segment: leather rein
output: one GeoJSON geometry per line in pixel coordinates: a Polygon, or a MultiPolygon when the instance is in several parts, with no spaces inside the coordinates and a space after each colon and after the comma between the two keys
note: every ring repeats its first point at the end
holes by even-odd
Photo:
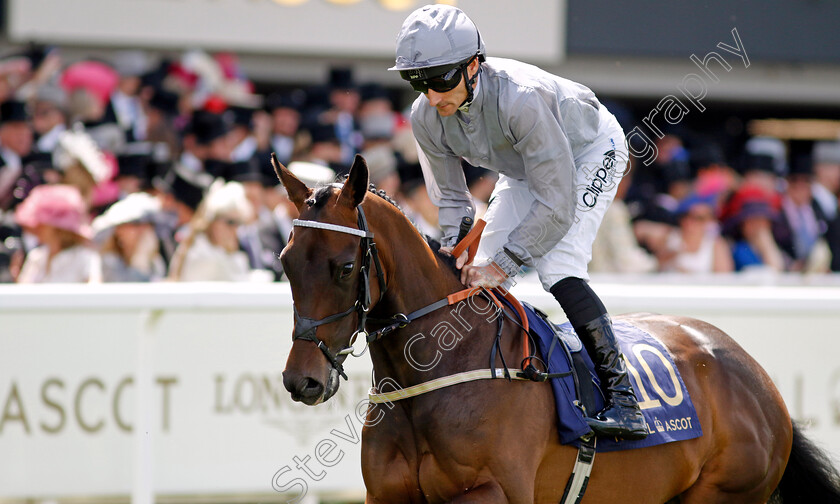
{"type": "MultiPolygon", "coordinates": [[[[344,311],[317,320],[301,315],[293,305],[295,324],[292,341],[300,339],[315,343],[341,377],[348,381],[341,359],[350,354],[359,357],[363,355],[368,345],[422,317],[446,306],[454,304],[478,294],[495,304],[498,309],[503,310],[503,306],[496,296],[503,297],[511,303],[520,318],[519,324],[524,333],[523,358],[521,369],[493,369],[492,361],[490,369],[478,370],[454,375],[389,394],[378,394],[372,389],[371,400],[377,402],[402,399],[454,384],[479,379],[501,378],[522,380],[535,379],[528,339],[528,320],[521,305],[507,290],[494,293],[483,288],[469,288],[457,292],[408,314],[398,313],[388,319],[375,319],[367,317],[371,304],[369,273],[371,266],[375,266],[380,290],[379,301],[383,297],[387,288],[373,233],[369,230],[363,209],[358,206],[358,229],[316,221],[295,219],[292,224],[296,227],[305,227],[333,231],[360,237],[360,247],[362,255],[358,296],[354,304],[344,311]],[[334,353],[326,344],[315,335],[317,327],[343,319],[355,312],[359,315],[358,327],[350,339],[350,345],[334,353]],[[359,334],[366,338],[366,347],[358,354],[354,353],[353,343],[359,334]],[[366,328],[368,321],[385,324],[382,328],[369,333],[366,328]]],[[[477,224],[453,250],[453,256],[458,257],[464,250],[468,250],[468,263],[473,260],[485,222],[479,220],[477,224]]],[[[501,317],[499,327],[499,337],[501,333],[501,317]]]]}

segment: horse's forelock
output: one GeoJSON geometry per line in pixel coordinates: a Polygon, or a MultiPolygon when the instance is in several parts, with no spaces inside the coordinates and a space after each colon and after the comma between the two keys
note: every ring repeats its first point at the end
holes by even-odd
{"type": "Polygon", "coordinates": [[[326,203],[334,193],[334,187],[331,185],[327,185],[316,188],[314,192],[307,202],[308,205],[312,208],[320,209],[324,207],[326,203]]]}

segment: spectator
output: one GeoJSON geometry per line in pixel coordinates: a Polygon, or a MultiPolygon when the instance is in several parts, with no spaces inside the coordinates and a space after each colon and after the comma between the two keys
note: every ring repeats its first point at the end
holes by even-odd
{"type": "Polygon", "coordinates": [[[54,86],[44,86],[38,90],[33,102],[32,113],[32,126],[37,139],[35,147],[38,152],[52,153],[58,144],[59,135],[66,130],[67,123],[66,106],[66,94],[61,88],[54,86]]]}
{"type": "Polygon", "coordinates": [[[114,69],[103,63],[95,61],[81,61],[68,66],[61,75],[60,84],[68,94],[68,113],[71,123],[81,122],[85,129],[100,149],[111,152],[120,152],[126,141],[125,133],[116,122],[116,118],[109,106],[111,94],[116,90],[119,83],[119,75],[114,69]]]}
{"type": "Polygon", "coordinates": [[[94,140],[81,125],[77,124],[73,129],[62,132],[59,136],[59,140],[53,155],[54,166],[61,172],[61,183],[72,185],[78,188],[89,208],[93,209],[107,205],[115,201],[119,195],[119,188],[112,180],[118,171],[112,158],[108,158],[97,145],[94,140]]]}
{"type": "Polygon", "coordinates": [[[173,156],[180,152],[180,141],[176,132],[175,121],[179,114],[178,104],[179,98],[177,94],[161,89],[154,89],[145,107],[146,124],[145,139],[150,142],[166,144],[167,150],[167,157],[173,156]]]}
{"type": "Polygon", "coordinates": [[[39,246],[29,252],[17,278],[17,283],[44,283],[48,282],[93,283],[101,282],[102,278],[101,262],[99,254],[90,246],[91,230],[88,220],[87,209],[79,191],[75,187],[66,185],[44,185],[34,188],[29,196],[16,210],[15,217],[20,226],[37,237],[39,246]]]}
{"type": "MultiPolygon", "coordinates": [[[[438,207],[434,205],[428,194],[424,180],[421,175],[402,181],[401,191],[401,195],[405,204],[404,211],[409,218],[418,228],[422,234],[433,239],[438,240],[442,239],[442,232],[438,223],[438,207]]],[[[419,164],[416,170],[419,171],[419,164]]]]}
{"type": "Polygon", "coordinates": [[[117,52],[113,65],[119,77],[117,86],[110,96],[109,113],[113,114],[115,121],[123,131],[127,142],[146,140],[147,120],[139,93],[141,85],[141,76],[147,72],[151,67],[147,54],[141,51],[133,50],[117,52]]]}
{"type": "Polygon", "coordinates": [[[8,100],[0,104],[0,212],[14,208],[25,196],[20,189],[29,186],[31,177],[28,176],[24,168],[23,158],[30,154],[33,143],[33,133],[28,122],[29,118],[24,103],[13,100],[8,100]]]}
{"type": "Polygon", "coordinates": [[[161,244],[162,253],[168,267],[177,247],[178,242],[182,241],[189,233],[189,224],[194,218],[199,206],[214,179],[209,174],[192,172],[180,166],[173,166],[164,176],[156,178],[152,181],[161,202],[162,216],[156,223],[156,233],[161,244]]]}
{"type": "Polygon", "coordinates": [[[194,113],[190,124],[187,128],[183,140],[183,152],[180,159],[180,164],[189,171],[198,172],[207,172],[214,176],[221,176],[225,169],[226,163],[231,162],[231,153],[232,147],[228,136],[229,128],[228,124],[221,115],[199,110],[194,113]]]}
{"type": "Polygon", "coordinates": [[[397,171],[398,159],[392,143],[396,122],[395,112],[385,89],[377,84],[368,84],[361,87],[361,103],[358,114],[360,128],[364,139],[361,155],[366,159],[370,173],[370,182],[387,193],[393,195],[400,189],[400,179],[397,171]]]}
{"type": "Polygon", "coordinates": [[[810,155],[801,155],[796,157],[786,178],[787,185],[781,199],[781,212],[778,224],[774,229],[774,235],[778,244],[785,254],[789,271],[828,272],[830,262],[830,253],[822,237],[826,233],[827,225],[818,215],[812,203],[813,166],[810,155]]]}
{"type": "Polygon", "coordinates": [[[320,122],[316,122],[307,125],[306,128],[310,135],[311,141],[306,153],[302,156],[304,161],[328,167],[340,176],[349,173],[349,166],[342,162],[342,147],[336,135],[333,125],[320,122]]]}
{"type": "Polygon", "coordinates": [[[159,200],[145,193],[133,193],[113,205],[102,215],[94,219],[92,226],[97,242],[101,243],[100,250],[102,258],[103,281],[108,282],[145,282],[162,279],[166,276],[165,264],[160,253],[160,246],[154,230],[155,218],[161,207],[159,200]]]}
{"type": "Polygon", "coordinates": [[[761,187],[753,185],[741,187],[732,197],[724,210],[723,232],[733,240],[732,250],[735,270],[740,271],[751,269],[765,269],[777,272],[783,271],[785,266],[782,253],[773,237],[772,226],[778,215],[778,211],[774,206],[774,196],[761,187]]]}
{"type": "Polygon", "coordinates": [[[335,135],[339,143],[341,150],[339,162],[348,166],[352,163],[354,155],[360,150],[362,139],[355,117],[360,103],[360,93],[353,79],[352,68],[331,68],[328,81],[330,109],[320,117],[320,122],[333,125],[335,135]]]}
{"type": "Polygon", "coordinates": [[[838,211],[838,195],[840,195],[840,142],[817,142],[813,148],[814,174],[814,181],[812,186],[813,206],[816,213],[826,224],[825,238],[832,255],[830,269],[834,272],[840,272],[840,211],[838,211]]]}
{"type": "MultiPolygon", "coordinates": [[[[760,187],[769,194],[773,195],[774,200],[778,199],[778,193],[781,186],[781,177],[786,176],[788,169],[787,160],[787,150],[784,144],[776,138],[764,137],[755,137],[748,140],[745,145],[745,149],[741,169],[743,176],[742,185],[754,185],[760,187]]],[[[778,201],[774,201],[774,206],[778,206],[778,201]]]]}
{"type": "Polygon", "coordinates": [[[120,191],[121,197],[149,189],[153,173],[155,156],[165,154],[157,154],[156,150],[167,150],[165,144],[153,144],[149,142],[134,142],[126,145],[124,152],[117,156],[118,173],[115,179],[120,191]]]}
{"type": "Polygon", "coordinates": [[[241,250],[237,233],[240,226],[254,219],[254,211],[245,194],[244,188],[237,182],[224,182],[218,179],[209,190],[202,212],[190,224],[191,228],[189,237],[180,243],[169,272],[169,279],[184,281],[273,281],[273,275],[265,270],[254,270],[250,267],[247,254],[241,250]]]}
{"type": "Polygon", "coordinates": [[[698,274],[733,272],[734,267],[732,254],[725,240],[721,237],[716,217],[716,198],[714,194],[703,196],[693,194],[681,202],[676,212],[680,227],[674,230],[669,236],[664,250],[659,257],[660,269],[664,271],[698,274]]]}
{"type": "Polygon", "coordinates": [[[659,155],[651,167],[642,169],[643,164],[635,175],[627,197],[634,220],[638,220],[675,226],[677,222],[675,213],[680,201],[692,192],[692,178],[688,153],[679,137],[668,134],[657,142],[659,155]]]}
{"type": "Polygon", "coordinates": [[[592,257],[588,267],[589,272],[597,273],[649,273],[655,271],[658,265],[656,258],[639,245],[635,236],[630,213],[624,200],[628,189],[632,183],[633,174],[632,170],[628,170],[621,179],[614,200],[607,210],[597,233],[593,244],[592,257]]]}
{"type": "Polygon", "coordinates": [[[476,208],[475,219],[483,218],[482,217],[486,211],[498,178],[498,174],[493,171],[471,165],[462,159],[461,164],[464,171],[467,187],[473,199],[474,204],[476,208]]]}
{"type": "Polygon", "coordinates": [[[268,96],[265,105],[265,109],[271,116],[271,135],[267,146],[268,150],[263,156],[267,160],[271,152],[275,152],[280,162],[287,166],[293,159],[297,151],[297,137],[304,105],[306,101],[306,95],[301,89],[285,93],[276,93],[268,96]]]}
{"type": "Polygon", "coordinates": [[[258,144],[257,140],[252,131],[253,121],[256,109],[248,106],[235,105],[230,107],[226,114],[230,116],[230,121],[231,127],[228,141],[232,147],[231,152],[231,160],[235,162],[249,161],[256,155],[258,144]]]}
{"type": "Polygon", "coordinates": [[[277,254],[287,242],[280,234],[280,229],[275,223],[271,212],[266,203],[265,178],[256,159],[250,161],[233,163],[225,178],[226,180],[240,183],[243,187],[246,197],[254,210],[254,218],[239,226],[238,235],[241,247],[248,255],[250,267],[254,269],[263,269],[271,271],[275,276],[282,275],[282,266],[277,258],[277,254]],[[282,243],[279,249],[275,247],[282,243]]]}

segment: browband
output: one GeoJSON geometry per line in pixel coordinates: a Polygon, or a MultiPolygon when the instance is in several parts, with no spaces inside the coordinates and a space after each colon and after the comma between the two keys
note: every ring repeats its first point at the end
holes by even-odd
{"type": "Polygon", "coordinates": [[[373,238],[373,233],[372,232],[354,228],[326,223],[317,221],[293,219],[293,226],[305,227],[328,230],[340,232],[364,238],[373,238]]]}

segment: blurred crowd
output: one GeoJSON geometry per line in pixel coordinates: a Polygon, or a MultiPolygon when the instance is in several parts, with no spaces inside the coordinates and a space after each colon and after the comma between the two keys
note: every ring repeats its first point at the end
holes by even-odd
{"type": "Polygon", "coordinates": [[[697,274],[740,272],[774,272],[827,273],[840,271],[840,216],[837,211],[840,191],[840,141],[786,141],[769,137],[748,137],[735,156],[727,158],[720,144],[703,135],[684,130],[678,132],[666,132],[656,141],[657,157],[649,166],[633,158],[630,170],[622,180],[615,200],[608,211],[593,248],[592,272],[628,272],[641,273],[658,271],[697,274]]]}
{"type": "MultiPolygon", "coordinates": [[[[171,58],[154,58],[141,51],[118,52],[110,60],[63,61],[58,50],[35,47],[0,58],[0,282],[280,281],[284,277],[278,254],[287,242],[296,214],[270,164],[271,152],[309,186],[333,182],[347,172],[356,153],[366,157],[373,184],[394,198],[421,231],[433,238],[438,238],[437,211],[427,195],[405,109],[398,110],[392,93],[378,84],[356,82],[351,68],[331,68],[319,84],[300,88],[280,87],[256,91],[233,54],[190,51],[171,58]]],[[[840,271],[840,218],[837,211],[840,188],[840,142],[816,142],[795,152],[779,139],[750,138],[737,160],[728,160],[715,142],[695,142],[672,133],[657,141],[658,159],[650,166],[634,161],[599,232],[590,268],[592,272],[639,272],[672,271],[702,273],[755,270],[814,272],[840,271]]],[[[497,177],[491,172],[464,164],[465,177],[480,213],[486,208],[497,177]]]]}
{"type": "MultiPolygon", "coordinates": [[[[234,281],[275,281],[284,278],[278,255],[287,242],[296,213],[270,164],[271,153],[310,186],[336,181],[348,171],[355,154],[363,154],[370,168],[371,182],[388,193],[426,234],[439,237],[436,211],[426,193],[409,125],[387,90],[378,84],[355,82],[351,68],[331,68],[322,83],[304,89],[279,87],[259,93],[244,75],[235,54],[190,51],[171,59],[152,60],[147,53],[132,51],[118,53],[110,60],[63,61],[58,51],[35,48],[0,58],[0,282],[234,281]]],[[[474,169],[470,176],[476,183],[483,175],[474,169]]]]}

